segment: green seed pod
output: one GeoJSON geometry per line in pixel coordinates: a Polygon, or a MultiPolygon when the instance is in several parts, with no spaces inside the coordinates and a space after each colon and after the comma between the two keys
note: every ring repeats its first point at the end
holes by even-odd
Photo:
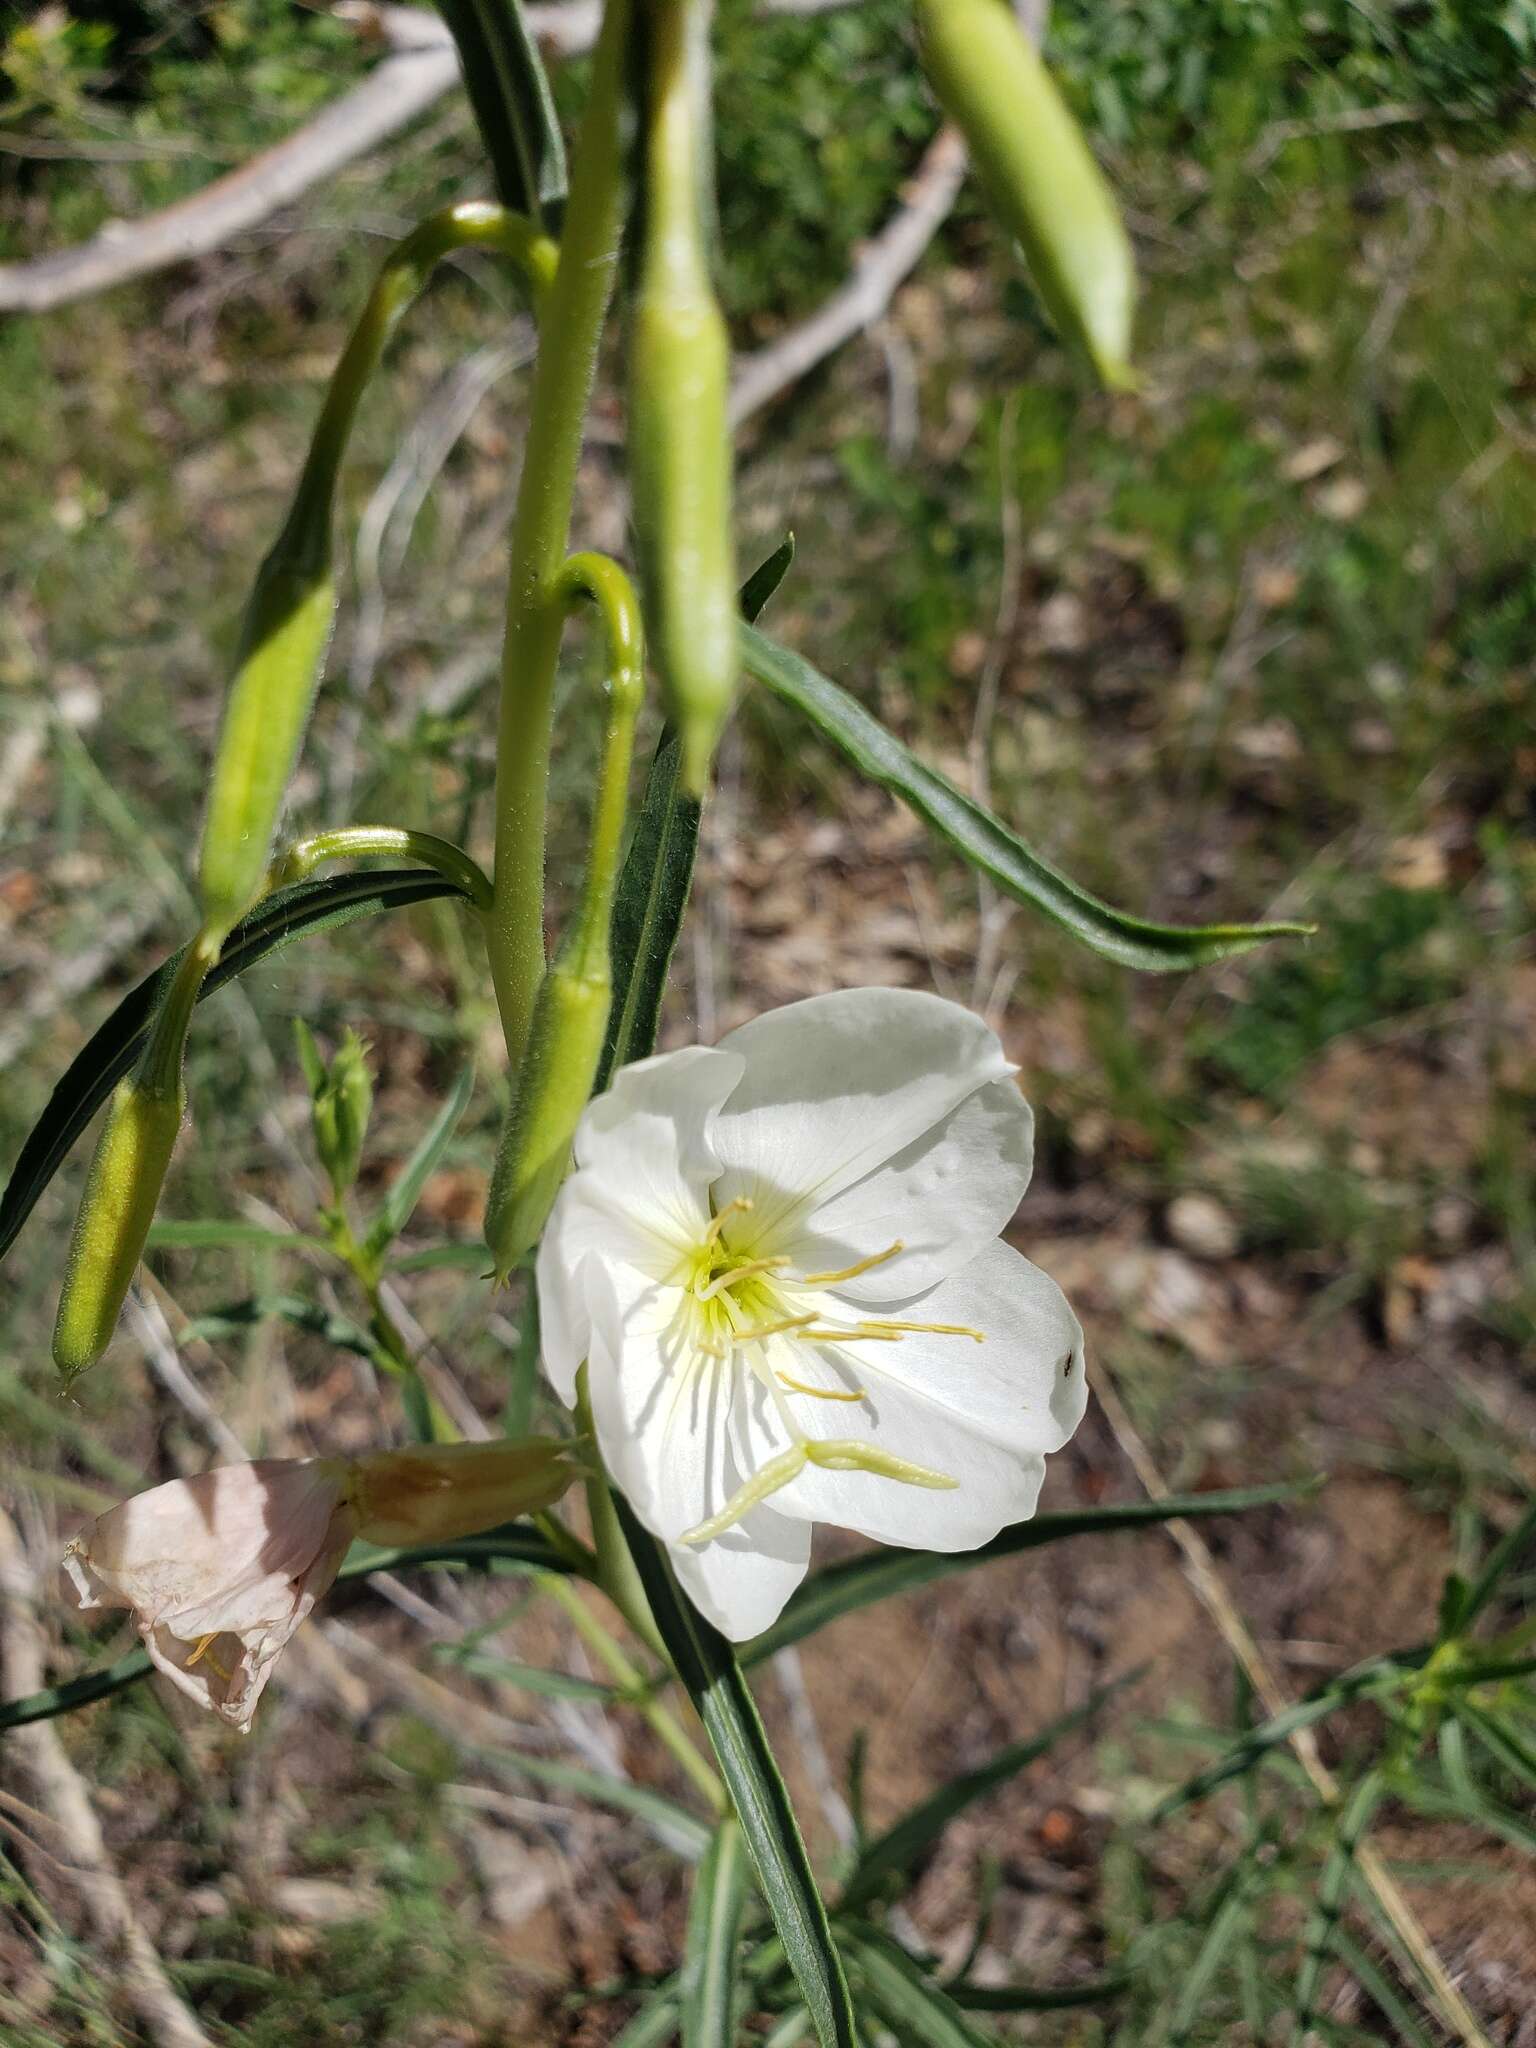
{"type": "Polygon", "coordinates": [[[109,1343],[142,1253],[183,1117],[185,1098],[179,1085],[168,1095],[131,1077],[116,1087],[88,1174],[68,1253],[53,1339],[53,1359],[67,1382],[96,1362],[109,1343]]]}
{"type": "Polygon", "coordinates": [[[574,1132],[591,1095],[603,1047],[611,1000],[611,982],[605,969],[596,979],[569,971],[558,958],[546,974],[536,998],[528,1045],[511,1109],[504,1124],[487,1202],[486,1236],[498,1282],[504,1282],[520,1258],[536,1244],[568,1168],[574,1132]]]}
{"type": "Polygon", "coordinates": [[[706,232],[707,6],[700,0],[652,0],[642,150],[644,232],[628,335],[629,472],[650,632],[670,717],[680,731],[684,787],[702,796],[714,748],[730,707],[739,669],[733,532],[728,337],[710,277],[706,232]]]}
{"type": "Polygon", "coordinates": [[[204,828],[200,865],[200,890],[205,929],[221,938],[262,893],[280,808],[308,724],[332,628],[336,598],[326,550],[312,567],[295,567],[275,550],[260,570],[244,620],[217,753],[204,828]]]}
{"type": "Polygon", "coordinates": [[[1134,259],[1113,195],[1048,71],[1022,30],[1008,0],[915,0],[923,62],[937,96],[967,141],[993,207],[1023,248],[1040,295],[1063,332],[1083,343],[1101,380],[1112,389],[1130,388],[1135,381],[1128,362],[1135,291],[1134,259]]]}
{"type": "Polygon", "coordinates": [[[137,1068],[115,1089],[86,1179],[67,1257],[53,1340],[53,1360],[67,1382],[95,1363],[110,1342],[143,1251],[185,1111],[182,1069],[187,1031],[201,986],[215,955],[202,938],[186,949],[159,1005],[137,1068]]]}

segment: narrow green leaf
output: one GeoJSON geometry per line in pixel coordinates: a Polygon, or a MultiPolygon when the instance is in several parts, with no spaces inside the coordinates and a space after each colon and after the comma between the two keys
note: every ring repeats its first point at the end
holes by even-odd
{"type": "Polygon", "coordinates": [[[613,1496],[642,1585],[667,1652],[708,1733],[754,1862],[759,1884],[823,2048],[857,2048],[857,2033],[842,1966],[797,1820],[753,1699],[729,1642],[681,1595],[663,1550],[640,1525],[620,1495],[613,1496]]]}
{"type": "Polygon", "coordinates": [[[439,9],[457,46],[467,92],[493,171],[501,203],[534,221],[557,231],[567,190],[566,164],[562,137],[545,69],[517,0],[438,0],[439,9]]]}
{"type": "Polygon", "coordinates": [[[797,2007],[784,2014],[772,2030],[764,2039],[762,2048],[796,2048],[812,2031],[812,2023],[809,2013],[802,2007],[797,2007]]]}
{"type": "Polygon", "coordinates": [[[1478,1739],[1484,1748],[1509,1774],[1529,1790],[1536,1790],[1536,1753],[1502,1720],[1463,1698],[1456,1703],[1456,1715],[1478,1739]]]}
{"type": "Polygon", "coordinates": [[[490,1278],[488,1253],[483,1243],[456,1242],[427,1247],[392,1258],[389,1263],[391,1272],[402,1274],[448,1269],[475,1273],[484,1278],[490,1278]]]}
{"type": "MultiPolygon", "coordinates": [[[[123,999],[71,1063],[22,1148],[0,1203],[0,1258],[9,1250],[33,1207],[77,1139],[139,1055],[158,1000],[181,960],[183,948],[123,999]]],[[[276,893],[262,901],[228,936],[219,962],[202,984],[199,1003],[294,939],[341,927],[361,917],[445,897],[468,899],[461,889],[438,874],[414,869],[326,876],[276,893]]]]}
{"type": "Polygon", "coordinates": [[[1333,1946],[1338,1959],[1377,2006],[1394,2029],[1393,2038],[1405,2048],[1435,2048],[1431,2035],[1420,2023],[1408,2001],[1391,1982],[1386,1973],[1343,1926],[1337,1926],[1333,1936],[1333,1946]]]}
{"type": "Polygon", "coordinates": [[[1245,1857],[1233,1865],[1218,1888],[1197,1954],[1183,1975],[1178,1996],[1168,2027],[1165,2048],[1189,2048],[1196,2024],[1215,1977],[1251,1912],[1245,1886],[1250,1867],[1245,1857]]]}
{"type": "Polygon", "coordinates": [[[1082,1705],[1056,1718],[1037,1734],[1005,1746],[980,1767],[950,1779],[867,1846],[859,1858],[839,1901],[839,1913],[855,1912],[878,1894],[889,1877],[909,1870],[960,1811],[1008,1781],[1048,1751],[1066,1734],[1084,1725],[1110,1696],[1130,1681],[1128,1675],[1095,1690],[1082,1705]]]}
{"type": "MultiPolygon", "coordinates": [[[[441,1544],[384,1547],[358,1542],[353,1545],[337,1576],[340,1582],[362,1578],[378,1570],[400,1571],[430,1565],[489,1570],[500,1564],[571,1574],[578,1564],[555,1547],[531,1524],[513,1523],[485,1534],[441,1544]]],[[[0,1705],[0,1732],[87,1706],[126,1688],[148,1674],[151,1667],[145,1651],[136,1648],[109,1666],[0,1705]]]]}
{"type": "Polygon", "coordinates": [[[993,2048],[994,2037],[972,2024],[952,1998],[922,1972],[913,1959],[893,1941],[872,1927],[857,1923],[845,1933],[850,1967],[858,1984],[882,2018],[902,2034],[933,2048],[993,2048]]]}
{"type": "Polygon", "coordinates": [[[1249,1770],[1302,1729],[1309,1727],[1353,1701],[1392,1694],[1428,1661],[1431,1651],[1427,1647],[1369,1659],[1330,1681],[1302,1701],[1257,1727],[1216,1762],[1164,1799],[1151,1816],[1154,1823],[1199,1800],[1224,1783],[1249,1770]]]}
{"type": "Polygon", "coordinates": [[[768,604],[779,589],[793,564],[796,548],[794,534],[790,532],[773,552],[760,563],[741,587],[739,602],[742,615],[750,624],[755,624],[768,604]]]}
{"type": "Polygon", "coordinates": [[[748,1863],[741,1827],[734,1818],[726,1818],[717,1827],[695,1876],[687,1927],[683,1979],[682,2032],[684,2048],[733,2048],[737,2000],[737,1951],[747,1893],[748,1863]]]}
{"type": "Polygon", "coordinates": [[[504,1749],[491,1750],[475,1747],[466,1751],[497,1770],[529,1778],[536,1783],[572,1793],[640,1820],[669,1848],[693,1862],[705,1856],[712,1838],[710,1828],[680,1804],[647,1786],[560,1760],[504,1749]]]}
{"type": "Polygon", "coordinates": [[[180,1338],[218,1341],[245,1331],[272,1317],[283,1320],[332,1346],[372,1359],[378,1350],[372,1338],[360,1325],[343,1315],[331,1312],[299,1295],[274,1293],[249,1297],[226,1304],[188,1321],[180,1338]]]}
{"type": "Polygon", "coordinates": [[[658,1995],[640,2010],[612,2041],[611,2048],[662,2048],[676,2038],[681,2024],[681,2009],[676,1999],[658,1995]]]}
{"type": "Polygon", "coordinates": [[[1130,1986],[1132,1979],[1127,1975],[1118,1975],[1093,1980],[1079,1985],[1052,1987],[975,1986],[962,1981],[944,1985],[948,1995],[961,2009],[1004,2013],[1063,2010],[1100,2004],[1122,1995],[1130,1986]]]}
{"type": "Polygon", "coordinates": [[[150,1229],[148,1244],[153,1249],[202,1250],[213,1249],[300,1250],[328,1254],[330,1249],[323,1240],[303,1232],[279,1230],[239,1222],[157,1219],[150,1229]]]}
{"type": "Polygon", "coordinates": [[[367,1231],[364,1250],[376,1258],[408,1224],[427,1182],[444,1156],[472,1095],[474,1068],[468,1065],[460,1074],[446,1100],[398,1177],[391,1185],[380,1208],[367,1231]]]}
{"type": "Polygon", "coordinates": [[[852,762],[862,776],[900,797],[931,830],[1008,895],[1039,910],[1099,954],[1120,964],[1155,973],[1183,970],[1246,952],[1275,937],[1308,935],[1313,927],[1289,922],[1258,925],[1165,926],[1118,911],[1078,886],[1025,843],[1015,832],[918,759],[859,702],[797,655],[745,625],[742,630],[743,662],[751,675],[798,711],[852,762]]]}
{"type": "Polygon", "coordinates": [[[561,1672],[524,1664],[487,1652],[455,1645],[437,1645],[433,1655],[470,1675],[489,1679],[545,1697],[569,1698],[606,1706],[622,1701],[623,1694],[613,1686],[561,1672]]]}
{"type": "Polygon", "coordinates": [[[1162,1501],[1140,1501],[1101,1508],[1047,1513],[1008,1528],[978,1550],[966,1553],[877,1549],[812,1573],[792,1597],[776,1624],[742,1648],[742,1661],[749,1666],[810,1635],[842,1615],[894,1595],[906,1593],[995,1560],[1016,1555],[1071,1537],[1136,1529],[1178,1518],[1191,1519],[1238,1512],[1299,1498],[1308,1487],[1274,1486],[1262,1488],[1195,1494],[1162,1501]]]}
{"type": "Polygon", "coordinates": [[[1385,1774],[1371,1769],[1353,1788],[1341,1811],[1333,1842],[1321,1876],[1305,1936],[1305,1953],[1296,1989],[1297,2039],[1304,2039],[1311,2022],[1321,1979],[1332,1948],[1334,1931],[1346,1905],[1358,1848],[1387,1790],[1385,1774]]]}
{"type": "Polygon", "coordinates": [[[1458,1618],[1460,1631],[1464,1634],[1495,1595],[1502,1580],[1521,1551],[1536,1538],[1536,1494],[1533,1494],[1523,1514],[1489,1554],[1476,1580],[1463,1597],[1458,1618]]]}

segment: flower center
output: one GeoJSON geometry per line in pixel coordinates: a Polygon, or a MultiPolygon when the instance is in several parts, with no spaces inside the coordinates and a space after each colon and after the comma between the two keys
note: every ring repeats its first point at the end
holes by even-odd
{"type": "Polygon", "coordinates": [[[886,1264],[905,1248],[901,1240],[837,1270],[794,1272],[794,1259],[754,1241],[751,1226],[752,1200],[738,1196],[714,1214],[701,1242],[681,1260],[677,1278],[683,1289],[691,1343],[700,1364],[722,1365],[737,1353],[773,1398],[793,1444],[754,1474],[719,1512],[681,1539],[696,1544],[720,1535],[757,1503],[791,1482],[809,1463],[833,1470],[863,1470],[908,1484],[949,1488],[956,1480],[851,1439],[807,1439],[784,1398],[787,1393],[823,1402],[858,1403],[869,1398],[861,1385],[818,1385],[770,1361],[786,1356],[782,1344],[840,1348],[853,1343],[898,1343],[910,1332],[984,1340],[973,1327],[864,1314],[827,1291],[886,1264]]]}

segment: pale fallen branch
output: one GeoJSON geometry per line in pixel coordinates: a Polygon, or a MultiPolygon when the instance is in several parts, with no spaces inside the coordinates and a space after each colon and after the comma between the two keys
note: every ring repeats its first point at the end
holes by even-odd
{"type": "Polygon", "coordinates": [[[856,253],[851,276],[808,318],[765,347],[739,361],[732,387],[730,411],[732,425],[739,426],[851,339],[877,323],[885,314],[897,289],[912,272],[956,202],[966,166],[966,152],[960,136],[947,126],[935,137],[907,188],[902,208],[856,253]]]}
{"type": "MultiPolygon", "coordinates": [[[[96,1961],[119,1969],[121,1990],[153,2040],[164,2048],[211,2048],[208,2038],[173,1989],[154,1945],[135,1915],[129,1893],[112,1860],[90,1797],[51,1720],[12,1730],[5,1742],[6,1761],[20,1763],[35,1786],[37,1799],[54,1824],[55,1842],[47,1860],[57,1865],[62,1850],[72,1886],[81,1903],[97,1944],[96,1961]]],[[[4,1697],[17,1699],[42,1689],[46,1683],[43,1630],[37,1614],[35,1575],[11,1516],[0,1506],[0,1611],[3,1615],[4,1697]]]]}
{"type": "MultiPolygon", "coordinates": [[[[0,267],[0,311],[47,312],[160,269],[207,255],[254,228],[307,191],[403,129],[456,85],[460,74],[452,41],[439,18],[413,6],[360,6],[338,9],[381,37],[391,51],[365,79],[284,140],[188,198],[139,221],[114,221],[81,245],[0,267]]],[[[564,0],[564,4],[534,4],[525,9],[528,23],[548,56],[568,57],[585,52],[596,39],[598,0],[564,0]]],[[[850,0],[765,0],[764,14],[812,14],[849,4],[850,0]]]]}

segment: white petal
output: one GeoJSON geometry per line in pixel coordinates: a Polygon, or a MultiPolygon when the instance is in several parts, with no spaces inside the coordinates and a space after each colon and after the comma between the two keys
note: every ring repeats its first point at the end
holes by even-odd
{"type": "Polygon", "coordinates": [[[907,1148],[981,1087],[1012,1072],[995,1036],[982,1021],[958,1006],[918,991],[873,988],[837,991],[766,1013],[729,1034],[720,1047],[743,1057],[746,1073],[713,1123],[713,1144],[725,1169],[714,1190],[717,1208],[736,1196],[753,1200],[752,1236],[759,1243],[775,1226],[831,1198],[907,1148]]]}
{"type": "Polygon", "coordinates": [[[899,1242],[903,1250],[839,1287],[839,1292],[856,1302],[888,1302],[929,1288],[963,1265],[1010,1223],[1028,1186],[1032,1163],[1033,1115],[1013,1078],[986,1083],[905,1149],[809,1213],[803,1231],[784,1247],[798,1272],[840,1271],[899,1242]]]}
{"type": "Polygon", "coordinates": [[[812,1385],[843,1386],[854,1373],[867,1399],[837,1409],[803,1396],[794,1411],[810,1436],[870,1441],[878,1450],[955,1479],[954,1489],[928,1490],[861,1471],[838,1472],[810,1466],[773,1501],[780,1513],[838,1523],[889,1543],[941,1549],[968,1549],[1033,1513],[1044,1471],[1042,1454],[1060,1448],[1076,1427],[1087,1404],[1081,1329],[1056,1284],[1008,1246],[995,1242],[949,1280],[898,1310],[905,1319],[966,1325],[982,1331],[984,1341],[910,1331],[896,1343],[854,1343],[839,1348],[802,1345],[797,1377],[812,1385]]]}
{"type": "Polygon", "coordinates": [[[770,1624],[809,1567],[810,1531],[765,1506],[755,1509],[722,1536],[703,1546],[682,1545],[677,1539],[724,1508],[751,1473],[737,1460],[731,1410],[744,1399],[746,1371],[739,1357],[702,1360],[692,1346],[681,1292],[590,1262],[593,1312],[589,1388],[599,1445],[608,1471],[646,1527],[667,1543],[682,1584],[708,1619],[734,1640],[745,1640],[770,1624]]]}
{"type": "Polygon", "coordinates": [[[590,1346],[590,1313],[583,1270],[588,1255],[629,1265],[653,1278],[663,1278],[683,1248],[700,1242],[710,1216],[708,1190],[720,1167],[708,1139],[713,1114],[742,1074],[741,1060],[715,1049],[694,1047],[642,1061],[621,1070],[608,1091],[589,1105],[574,1141],[578,1169],[563,1186],[545,1230],[536,1266],[544,1368],[562,1399],[572,1405],[576,1374],[590,1346]]]}

